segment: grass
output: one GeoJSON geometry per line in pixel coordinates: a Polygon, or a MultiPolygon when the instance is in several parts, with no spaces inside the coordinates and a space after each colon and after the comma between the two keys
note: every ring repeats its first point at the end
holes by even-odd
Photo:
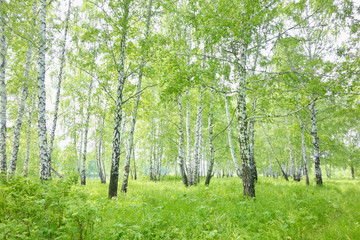
{"type": "Polygon", "coordinates": [[[125,195],[120,193],[117,200],[107,200],[108,185],[101,184],[97,181],[90,181],[87,186],[74,185],[73,180],[68,179],[46,183],[41,183],[37,180],[16,179],[10,183],[3,183],[0,188],[0,239],[360,239],[360,213],[359,203],[360,195],[359,180],[349,180],[341,179],[324,181],[324,187],[305,186],[304,182],[287,182],[281,179],[260,178],[256,188],[256,200],[243,199],[241,181],[237,178],[212,179],[210,186],[206,187],[201,184],[195,187],[184,188],[179,178],[169,177],[165,181],[156,183],[143,179],[129,182],[129,192],[125,195]]]}

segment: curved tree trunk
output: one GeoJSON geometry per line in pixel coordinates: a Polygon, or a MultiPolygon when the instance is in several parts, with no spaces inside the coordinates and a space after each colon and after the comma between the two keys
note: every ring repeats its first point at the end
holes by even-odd
{"type": "Polygon", "coordinates": [[[39,156],[40,160],[39,175],[41,180],[47,180],[49,177],[50,165],[48,161],[47,146],[47,139],[46,116],[46,102],[45,79],[45,65],[46,43],[46,7],[47,5],[46,0],[40,0],[40,4],[39,21],[40,25],[39,30],[40,39],[38,71],[38,121],[39,143],[39,156]]]}
{"type": "MultiPolygon", "coordinates": [[[[54,115],[53,119],[53,123],[50,135],[50,139],[48,149],[48,161],[51,167],[51,156],[53,148],[54,141],[57,122],[60,99],[61,85],[63,77],[63,70],[65,63],[66,42],[67,39],[68,25],[70,15],[71,5],[71,0],[69,0],[67,13],[66,15],[65,24],[65,28],[64,39],[61,48],[61,52],[60,67],[58,79],[56,97],[54,115]]],[[[51,176],[51,172],[49,168],[49,176],[51,176]]]]}

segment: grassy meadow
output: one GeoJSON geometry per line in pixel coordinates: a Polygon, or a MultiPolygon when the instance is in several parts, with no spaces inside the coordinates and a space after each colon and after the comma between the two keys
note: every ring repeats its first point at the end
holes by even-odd
{"type": "Polygon", "coordinates": [[[42,183],[38,180],[19,178],[9,183],[3,182],[0,187],[0,239],[360,239],[360,181],[347,179],[325,179],[324,187],[306,186],[304,182],[297,182],[261,177],[256,187],[256,200],[243,199],[241,180],[237,178],[213,178],[209,187],[201,185],[186,188],[181,184],[181,179],[169,176],[162,182],[151,182],[146,179],[130,180],[128,193],[126,195],[119,193],[118,200],[108,200],[107,195],[108,186],[97,181],[89,181],[86,186],[81,186],[72,178],[42,183]]]}

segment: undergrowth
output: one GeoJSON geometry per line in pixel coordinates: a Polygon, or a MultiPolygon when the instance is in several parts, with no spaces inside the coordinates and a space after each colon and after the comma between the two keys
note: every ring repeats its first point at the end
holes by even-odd
{"type": "Polygon", "coordinates": [[[172,177],[160,182],[151,182],[145,179],[129,182],[129,191],[126,195],[119,193],[117,199],[108,200],[107,195],[108,186],[97,181],[90,181],[87,186],[80,186],[74,177],[65,179],[44,182],[34,179],[17,178],[9,182],[2,182],[0,188],[0,239],[360,239],[360,215],[358,201],[360,197],[359,180],[327,180],[323,187],[307,186],[302,182],[287,182],[281,179],[261,178],[256,186],[256,199],[243,199],[241,181],[237,178],[212,179],[210,186],[206,187],[202,185],[186,188],[181,183],[181,179],[172,177]]]}

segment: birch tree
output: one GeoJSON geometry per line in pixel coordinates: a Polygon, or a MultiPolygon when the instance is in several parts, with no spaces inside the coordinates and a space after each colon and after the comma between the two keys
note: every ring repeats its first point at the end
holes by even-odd
{"type": "MultiPolygon", "coordinates": [[[[8,172],[9,177],[15,173],[18,155],[19,147],[20,133],[23,122],[23,119],[25,107],[25,103],[28,96],[29,88],[30,76],[29,78],[31,65],[33,54],[33,50],[32,43],[28,42],[28,44],[25,64],[24,77],[22,85],[22,88],[20,102],[18,106],[18,112],[15,125],[13,132],[13,141],[8,172]]],[[[32,11],[34,17],[32,21],[34,25],[36,22],[35,18],[37,10],[37,1],[34,1],[32,11]]]]}
{"type": "MultiPolygon", "coordinates": [[[[129,133],[127,149],[126,154],[125,165],[124,169],[123,182],[122,186],[121,191],[126,193],[127,191],[128,181],[130,166],[131,155],[133,146],[133,138],[135,129],[138,107],[140,99],[140,94],[143,75],[143,69],[145,64],[146,58],[145,60],[145,55],[143,55],[142,58],[140,65],[138,81],[136,88],[136,95],[132,119],[129,133]]],[[[148,39],[150,27],[152,12],[152,0],[150,0],[148,6],[148,11],[146,21],[146,28],[144,40],[146,45],[148,39]]],[[[141,52],[144,54],[145,48],[144,44],[141,49],[141,52]]]]}
{"type": "Polygon", "coordinates": [[[322,177],[320,165],[320,157],[319,140],[317,132],[317,125],[316,110],[315,99],[313,99],[313,101],[311,105],[310,104],[311,122],[311,132],[313,139],[313,143],[314,151],[313,155],[314,163],[315,174],[316,180],[317,185],[321,185],[323,184],[322,179],[322,177]]]}
{"type": "Polygon", "coordinates": [[[39,150],[40,166],[39,171],[39,175],[41,180],[46,180],[49,178],[50,164],[48,160],[47,147],[47,139],[46,116],[46,102],[45,79],[45,65],[46,43],[46,9],[47,5],[46,0],[40,0],[39,23],[40,24],[39,31],[40,40],[39,49],[38,74],[38,118],[39,150]]]}
{"type": "Polygon", "coordinates": [[[7,45],[6,40],[5,23],[4,0],[1,0],[0,3],[1,8],[0,17],[0,165],[1,163],[0,170],[0,174],[6,174],[7,163],[6,154],[6,109],[7,101],[6,88],[5,75],[6,63],[7,45]]]}
{"type": "Polygon", "coordinates": [[[186,186],[188,186],[188,179],[186,174],[185,165],[185,159],[184,140],[183,121],[182,99],[182,98],[181,94],[180,96],[179,94],[177,101],[178,101],[179,111],[179,127],[178,125],[179,132],[179,136],[178,155],[178,162],[180,169],[181,174],[183,183],[186,186]]]}
{"type": "Polygon", "coordinates": [[[122,116],[122,112],[123,92],[126,76],[125,75],[124,68],[126,56],[126,46],[127,36],[129,24],[129,16],[130,6],[131,0],[123,0],[123,10],[122,31],[121,35],[120,58],[118,68],[117,96],[116,98],[114,126],[113,139],[112,162],[111,167],[109,189],[109,199],[117,196],[118,183],[119,173],[119,163],[120,159],[121,139],[120,132],[122,116]]]}
{"type": "MultiPolygon", "coordinates": [[[[53,148],[57,123],[58,115],[58,111],[60,102],[61,82],[62,84],[63,75],[63,71],[65,64],[66,43],[68,31],[68,26],[71,8],[71,0],[69,0],[68,5],[68,9],[66,14],[65,23],[64,38],[61,47],[60,66],[57,85],[56,92],[55,107],[53,119],[51,132],[50,135],[50,139],[48,149],[48,161],[51,167],[51,156],[53,148]]],[[[48,175],[51,176],[51,171],[49,167],[49,171],[48,175]]]]}

